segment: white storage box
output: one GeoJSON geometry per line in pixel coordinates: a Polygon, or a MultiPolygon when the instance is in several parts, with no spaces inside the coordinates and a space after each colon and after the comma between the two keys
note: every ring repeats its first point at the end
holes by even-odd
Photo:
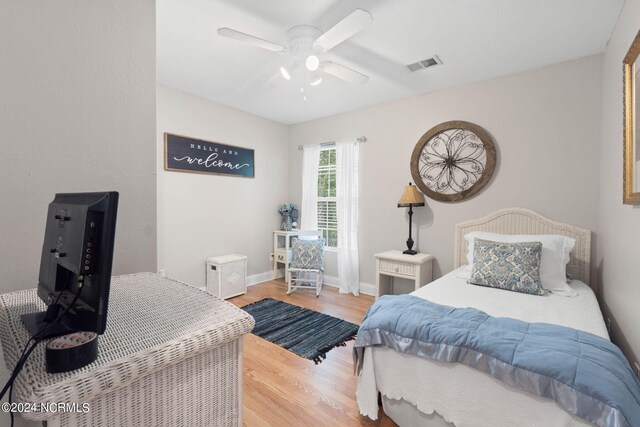
{"type": "Polygon", "coordinates": [[[246,293],[246,282],[247,256],[234,254],[208,258],[206,262],[207,291],[223,299],[225,299],[246,293]]]}

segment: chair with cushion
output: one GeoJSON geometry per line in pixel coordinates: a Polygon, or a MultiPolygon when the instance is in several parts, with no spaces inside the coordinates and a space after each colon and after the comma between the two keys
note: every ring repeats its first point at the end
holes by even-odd
{"type": "Polygon", "coordinates": [[[318,236],[303,236],[293,239],[292,246],[292,259],[288,271],[288,294],[299,288],[315,289],[317,297],[319,296],[323,281],[324,259],[324,248],[326,240],[318,236]]]}

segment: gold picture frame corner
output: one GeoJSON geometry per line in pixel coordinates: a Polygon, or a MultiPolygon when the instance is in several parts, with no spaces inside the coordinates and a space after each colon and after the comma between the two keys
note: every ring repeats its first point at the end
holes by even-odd
{"type": "Polygon", "coordinates": [[[638,100],[634,99],[637,92],[634,86],[639,83],[635,80],[635,66],[640,54],[640,30],[639,30],[623,60],[623,175],[623,204],[632,205],[640,205],[640,182],[636,182],[634,188],[634,180],[637,181],[637,177],[640,172],[637,168],[638,164],[636,151],[640,149],[640,141],[636,141],[638,129],[636,129],[637,119],[636,107],[638,100]]]}

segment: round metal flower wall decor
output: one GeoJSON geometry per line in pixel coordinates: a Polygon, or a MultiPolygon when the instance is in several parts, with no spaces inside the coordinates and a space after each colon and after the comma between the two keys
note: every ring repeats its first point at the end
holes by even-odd
{"type": "Polygon", "coordinates": [[[411,173],[416,184],[424,194],[433,199],[446,202],[460,201],[470,197],[480,191],[489,181],[494,171],[496,163],[496,150],[493,140],[487,131],[481,127],[472,123],[463,121],[450,121],[435,126],[423,135],[415,147],[411,159],[411,173]]]}

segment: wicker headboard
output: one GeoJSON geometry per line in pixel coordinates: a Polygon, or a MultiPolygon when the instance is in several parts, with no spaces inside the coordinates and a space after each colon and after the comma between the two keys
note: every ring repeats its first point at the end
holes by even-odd
{"type": "Polygon", "coordinates": [[[520,208],[505,208],[481,218],[460,223],[455,225],[455,244],[454,263],[455,269],[467,263],[467,243],[463,235],[473,231],[482,231],[506,234],[553,234],[567,236],[576,239],[576,245],[571,255],[571,259],[567,267],[567,272],[574,278],[589,284],[591,263],[591,231],[568,224],[553,221],[531,210],[520,208]]]}

